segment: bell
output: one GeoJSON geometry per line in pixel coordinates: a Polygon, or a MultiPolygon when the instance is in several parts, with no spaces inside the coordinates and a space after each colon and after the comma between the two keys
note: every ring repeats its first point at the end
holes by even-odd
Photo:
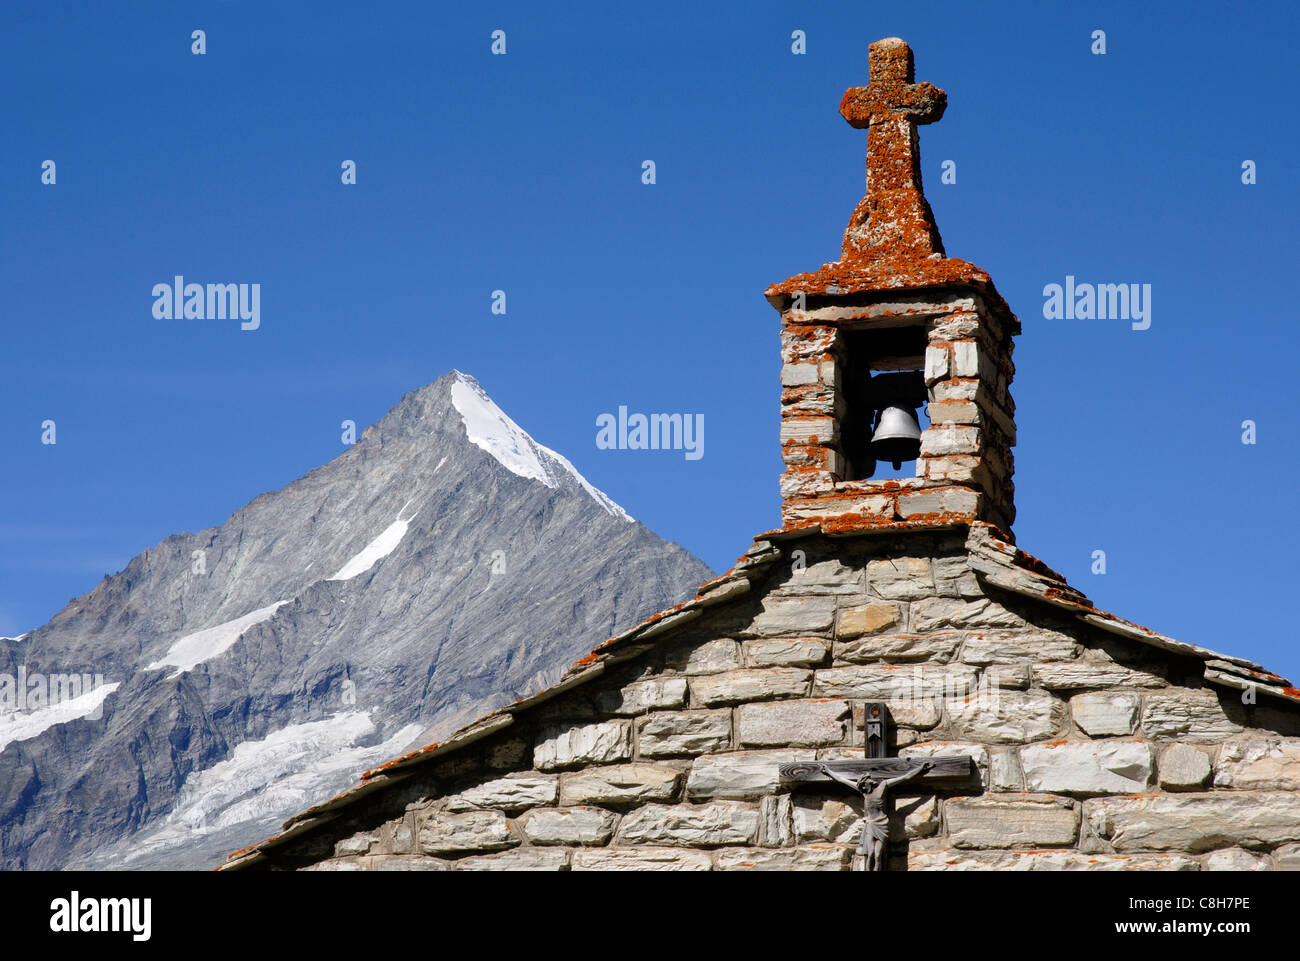
{"type": "Polygon", "coordinates": [[[899,469],[903,461],[915,460],[920,453],[921,428],[916,410],[898,406],[890,406],[880,410],[870,444],[870,452],[877,461],[890,461],[895,470],[899,469]]]}

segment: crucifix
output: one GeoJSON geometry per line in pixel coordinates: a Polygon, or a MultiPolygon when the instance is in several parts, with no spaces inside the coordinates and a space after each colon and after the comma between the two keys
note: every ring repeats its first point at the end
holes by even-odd
{"type": "Polygon", "coordinates": [[[888,713],[885,703],[873,702],[865,705],[864,726],[864,759],[796,762],[779,765],[780,783],[792,785],[838,783],[862,794],[864,805],[864,823],[860,846],[867,871],[881,871],[885,869],[893,791],[905,785],[923,787],[957,787],[970,782],[976,773],[973,760],[967,756],[944,756],[924,758],[887,757],[886,732],[888,713]]]}
{"type": "Polygon", "coordinates": [[[839,110],[851,126],[868,130],[865,196],[855,209],[845,232],[842,254],[848,260],[915,261],[943,254],[942,242],[931,210],[922,192],[917,125],[938,122],[946,109],[946,93],[929,82],[915,83],[912,50],[900,38],[887,38],[869,45],[869,86],[849,88],[844,95],[839,110]]]}

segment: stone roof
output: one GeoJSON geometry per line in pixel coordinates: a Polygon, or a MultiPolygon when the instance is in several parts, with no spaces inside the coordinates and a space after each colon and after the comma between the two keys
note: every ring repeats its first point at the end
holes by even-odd
{"type": "Polygon", "coordinates": [[[938,520],[922,525],[910,522],[845,529],[811,524],[803,527],[768,531],[755,537],[753,546],[724,574],[702,584],[694,599],[657,613],[632,628],[600,644],[591,653],[575,662],[557,684],[496,710],[463,727],[444,740],[430,744],[363,773],[358,785],[285,821],[280,833],[231,854],[219,870],[238,869],[262,860],[263,852],[278,848],[334,819],[338,813],[372,794],[388,789],[407,779],[417,767],[464,748],[512,725],[516,716],[603,675],[607,668],[639,656],[712,608],[732,603],[746,596],[776,562],[788,557],[791,544],[815,536],[842,538],[894,533],[967,529],[966,548],[970,565],[982,583],[1067,611],[1085,623],[1127,640],[1203,661],[1203,677],[1208,684],[1243,690],[1249,688],[1300,705],[1300,691],[1284,678],[1251,661],[1182,642],[1094,607],[1085,595],[1069,586],[1064,577],[1030,554],[1016,547],[990,523],[938,520]]]}

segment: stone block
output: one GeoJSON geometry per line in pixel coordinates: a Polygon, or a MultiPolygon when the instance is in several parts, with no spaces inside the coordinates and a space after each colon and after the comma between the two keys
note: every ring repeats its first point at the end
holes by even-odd
{"type": "Polygon", "coordinates": [[[1215,692],[1208,688],[1147,695],[1142,713],[1141,730],[1145,737],[1193,740],[1221,740],[1241,732],[1243,728],[1229,718],[1215,692]]]}
{"type": "Polygon", "coordinates": [[[835,634],[838,639],[851,639],[870,634],[874,634],[900,624],[902,617],[900,606],[895,603],[877,603],[841,609],[838,613],[835,634]]]}
{"type": "Polygon", "coordinates": [[[731,710],[723,709],[676,712],[658,712],[646,716],[638,722],[638,746],[642,757],[663,757],[712,753],[731,747],[731,710]]]}
{"type": "Polygon", "coordinates": [[[990,688],[960,704],[949,701],[946,705],[953,732],[968,739],[1000,743],[1025,743],[1054,737],[1060,730],[1065,718],[1065,703],[1058,698],[1038,691],[1022,692],[990,688]]]}
{"type": "Polygon", "coordinates": [[[1149,688],[1166,686],[1165,680],[1152,670],[1141,670],[1125,667],[1110,661],[1075,660],[1038,664],[1033,668],[1034,678],[1046,690],[1069,690],[1123,687],[1149,688]]]}
{"type": "Polygon", "coordinates": [[[872,665],[837,667],[815,671],[813,690],[814,696],[837,697],[872,700],[909,700],[959,698],[968,697],[976,688],[978,673],[976,669],[961,664],[927,665],[872,665]]]}
{"type": "Polygon", "coordinates": [[[557,796],[559,778],[555,775],[529,775],[525,774],[497,779],[480,784],[447,798],[446,809],[455,812],[496,808],[506,811],[516,811],[539,805],[553,804],[557,796]]]}
{"type": "Polygon", "coordinates": [[[841,700],[810,700],[806,701],[784,701],[742,705],[738,710],[738,739],[743,746],[754,747],[796,745],[805,746],[842,743],[847,736],[851,715],[848,704],[841,700]]]}
{"type": "Polygon", "coordinates": [[[829,643],[816,638],[775,638],[771,639],[755,639],[744,642],[744,654],[747,664],[751,667],[787,666],[792,667],[815,667],[825,663],[829,654],[829,643]]]}
{"type": "Polygon", "coordinates": [[[709,706],[742,702],[806,696],[811,684],[812,672],[806,669],[788,668],[765,668],[761,669],[744,669],[720,674],[695,677],[691,681],[691,688],[697,702],[709,706]]]}
{"type": "Polygon", "coordinates": [[[638,847],[581,849],[573,853],[571,869],[575,871],[595,870],[604,871],[706,871],[712,869],[712,860],[708,853],[673,847],[638,847]]]}
{"type": "Polygon", "coordinates": [[[438,812],[421,818],[418,823],[417,842],[421,851],[428,854],[447,854],[474,851],[487,851],[507,848],[520,844],[519,839],[511,834],[505,814],[499,811],[474,811],[463,813],[438,812]]]}
{"type": "Polygon", "coordinates": [[[933,596],[935,587],[930,559],[923,557],[897,557],[872,560],[866,566],[867,588],[882,598],[897,600],[913,600],[933,596]]]}
{"type": "Polygon", "coordinates": [[[682,776],[681,772],[673,768],[656,764],[638,763],[595,767],[562,776],[560,787],[561,804],[626,804],[650,801],[669,801],[675,799],[682,776]]]}
{"type": "Polygon", "coordinates": [[[1175,791],[1196,791],[1203,787],[1211,772],[1210,761],[1206,753],[1191,745],[1183,744],[1174,744],[1164,750],[1159,757],[1158,769],[1160,786],[1166,790],[1175,791]]]}
{"type": "Polygon", "coordinates": [[[1257,740],[1228,742],[1221,746],[1215,767],[1214,786],[1244,790],[1267,790],[1300,791],[1300,740],[1288,739],[1257,740]]]}
{"type": "Polygon", "coordinates": [[[1053,742],[1029,745],[1020,749],[1020,759],[1027,789],[1033,792],[1091,795],[1109,793],[1136,793],[1146,789],[1152,774],[1151,749],[1145,742],[1117,740],[1074,742],[1053,742]]]}
{"type": "Polygon", "coordinates": [[[1300,841],[1300,794],[1285,792],[1225,792],[1204,794],[1168,794],[1152,796],[1099,798],[1085,801],[1085,813],[1095,834],[1110,841],[1116,851],[1181,851],[1195,854],[1232,846],[1265,848],[1287,842],[1300,841]]]}
{"type": "Polygon", "coordinates": [[[694,759],[686,785],[686,794],[691,800],[712,797],[739,799],[759,798],[774,794],[779,787],[779,765],[808,759],[808,751],[791,749],[787,750],[749,751],[700,756],[694,759]]]}
{"type": "Polygon", "coordinates": [[[635,809],[625,816],[617,831],[616,840],[618,844],[681,845],[689,847],[708,847],[730,845],[749,845],[755,842],[758,833],[759,813],[755,805],[734,801],[713,801],[705,804],[687,804],[671,806],[648,805],[635,809]]]}
{"type": "Polygon", "coordinates": [[[791,596],[769,595],[763,599],[761,612],[755,617],[745,633],[750,636],[800,635],[830,630],[834,621],[836,602],[833,596],[810,595],[806,596],[791,596]]]}
{"type": "Polygon", "coordinates": [[[1082,649],[1081,645],[1066,635],[1054,632],[1029,629],[1017,631],[974,631],[969,633],[961,651],[961,660],[966,663],[983,666],[998,664],[1018,664],[1028,661],[1048,661],[1069,660],[1078,656],[1082,649]]]}
{"type": "Polygon", "coordinates": [[[1059,847],[1073,845],[1077,840],[1081,816],[1072,802],[1064,798],[1048,796],[1021,795],[1013,798],[995,796],[950,799],[945,806],[949,837],[956,848],[977,848],[1059,847]]]}
{"type": "Polygon", "coordinates": [[[979,498],[975,491],[960,487],[947,487],[928,490],[901,493],[898,497],[898,512],[905,520],[936,514],[948,514],[971,517],[976,516],[979,506],[979,498]]]}
{"type": "Polygon", "coordinates": [[[849,641],[836,641],[833,646],[833,657],[836,662],[865,663],[884,660],[892,662],[933,661],[944,664],[953,658],[963,636],[958,632],[934,632],[923,634],[881,634],[862,637],[849,641]]]}
{"type": "Polygon", "coordinates": [[[744,871],[796,871],[817,870],[838,871],[847,870],[853,849],[849,844],[836,845],[815,845],[793,848],[725,848],[715,853],[717,870],[744,871]]]}
{"type": "Polygon", "coordinates": [[[601,808],[576,806],[561,808],[541,808],[532,810],[518,822],[526,836],[534,843],[541,845],[597,845],[606,843],[613,834],[618,818],[616,814],[601,808]]]}
{"type": "Polygon", "coordinates": [[[616,690],[600,692],[597,697],[597,706],[604,713],[622,715],[640,714],[650,710],[680,707],[686,703],[687,691],[687,682],[684,678],[664,677],[655,677],[634,682],[616,690]]]}
{"type": "Polygon", "coordinates": [[[1254,854],[1239,848],[1231,848],[1213,852],[1203,860],[1203,870],[1212,871],[1255,871],[1270,870],[1272,866],[1270,858],[1264,855],[1254,854]]]}
{"type": "Polygon", "coordinates": [[[1076,724],[1086,734],[1091,737],[1124,736],[1132,733],[1136,723],[1139,703],[1137,695],[1117,693],[1087,693],[1074,696],[1070,700],[1071,714],[1076,724]]]}
{"type": "Polygon", "coordinates": [[[856,808],[846,800],[833,797],[820,797],[811,793],[801,792],[792,796],[792,826],[797,843],[824,841],[845,842],[858,840],[862,827],[861,801],[856,801],[856,808]]]}
{"type": "Polygon", "coordinates": [[[601,723],[550,727],[544,730],[534,746],[534,767],[540,770],[549,770],[578,764],[610,762],[629,759],[631,755],[631,734],[629,721],[609,721],[601,723]]]}
{"type": "Polygon", "coordinates": [[[915,632],[931,631],[946,628],[962,629],[967,628],[1014,628],[1023,626],[1024,622],[1019,616],[984,598],[969,601],[955,598],[931,597],[913,603],[911,610],[911,629],[915,632]]]}
{"type": "Polygon", "coordinates": [[[568,851],[562,850],[529,847],[497,855],[467,857],[454,862],[454,870],[461,871],[561,871],[567,868],[570,856],[568,851]]]}
{"type": "Polygon", "coordinates": [[[679,646],[668,653],[665,659],[665,668],[688,675],[710,674],[739,668],[743,666],[741,659],[741,648],[737,641],[725,638],[679,646]]]}
{"type": "Polygon", "coordinates": [[[941,850],[911,852],[908,858],[908,871],[959,870],[1044,871],[1197,871],[1201,866],[1192,858],[1181,855],[1111,855],[1049,850],[1033,851],[971,851],[941,850]]]}

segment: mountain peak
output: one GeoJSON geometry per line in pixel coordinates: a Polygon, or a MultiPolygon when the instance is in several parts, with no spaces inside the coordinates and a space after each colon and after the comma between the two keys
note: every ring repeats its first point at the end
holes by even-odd
{"type": "Polygon", "coordinates": [[[450,390],[452,404],[460,415],[469,440],[492,456],[514,474],[538,481],[551,488],[557,488],[566,477],[573,478],[606,512],[630,522],[634,519],[608,496],[586,480],[566,458],[536,441],[499,408],[476,378],[454,369],[449,375],[452,379],[450,390]]]}

